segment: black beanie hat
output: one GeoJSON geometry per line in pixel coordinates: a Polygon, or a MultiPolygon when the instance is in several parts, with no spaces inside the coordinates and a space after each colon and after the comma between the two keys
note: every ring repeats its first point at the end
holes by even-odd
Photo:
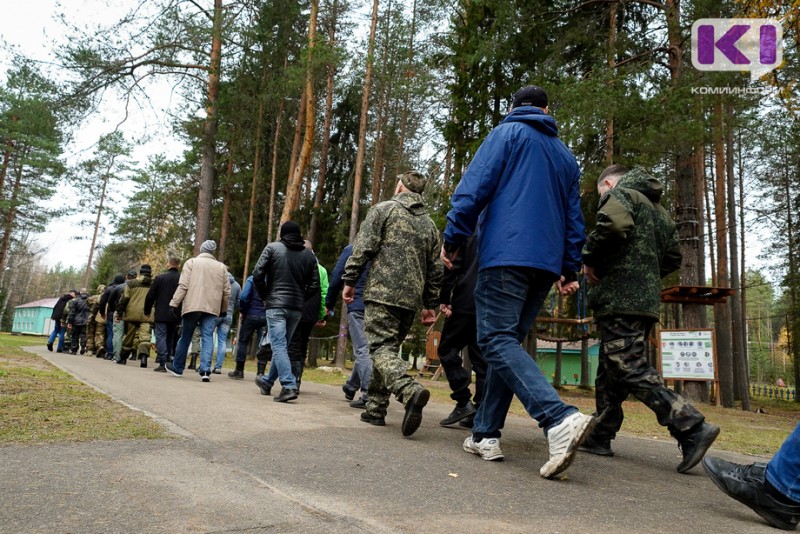
{"type": "Polygon", "coordinates": [[[113,280],[113,283],[118,285],[124,283],[125,279],[124,275],[120,274],[116,274],[113,280]]]}
{"type": "Polygon", "coordinates": [[[301,235],[301,231],[299,225],[292,221],[287,221],[281,225],[280,230],[280,237],[282,238],[290,234],[296,234],[299,236],[301,235]]]}
{"type": "Polygon", "coordinates": [[[142,264],[139,269],[139,273],[143,275],[145,274],[149,275],[152,271],[151,266],[148,264],[142,264]]]}

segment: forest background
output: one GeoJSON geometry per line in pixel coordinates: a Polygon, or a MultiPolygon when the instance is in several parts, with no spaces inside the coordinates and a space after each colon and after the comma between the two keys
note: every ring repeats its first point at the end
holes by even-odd
{"type": "MultiPolygon", "coordinates": [[[[665,205],[678,222],[684,259],[681,271],[665,281],[665,285],[731,287],[736,293],[721,304],[664,305],[665,327],[716,327],[722,405],[749,407],[748,384],[800,381],[800,277],[797,252],[800,211],[800,96],[798,64],[800,5],[797,1],[639,0],[375,0],[361,3],[345,0],[149,0],[126,4],[129,9],[111,24],[72,23],[69,1],[56,13],[65,37],[54,45],[48,62],[27,57],[24,50],[5,47],[12,59],[0,90],[0,327],[8,331],[14,306],[81,286],[94,287],[144,262],[164,269],[168,254],[189,258],[207,237],[218,241],[218,256],[241,283],[283,220],[297,220],[329,272],[370,206],[391,196],[398,173],[415,167],[431,177],[425,198],[435,222],[442,228],[452,192],[484,137],[503,119],[516,89],[530,83],[547,88],[561,137],[575,154],[583,173],[583,204],[589,230],[597,201],[596,176],[610,162],[646,168],[666,184],[665,205]],[[777,18],[784,28],[784,65],[752,83],[747,72],[700,72],[692,67],[690,30],[695,19],[720,17],[777,18]],[[123,110],[123,118],[142,114],[166,91],[180,96],[169,110],[170,135],[188,148],[180,155],[156,154],[138,162],[131,156],[138,142],[113,123],[80,158],[64,157],[69,141],[109,102],[123,110]],[[42,230],[63,227],[66,216],[85,215],[73,249],[86,268],[47,265],[36,237],[42,230]],[[79,202],[58,203],[64,186],[80,191],[79,202]],[[753,248],[763,250],[759,272],[745,260],[753,248]]],[[[706,386],[689,384],[687,395],[707,399],[706,386]]],[[[337,336],[338,317],[315,336],[337,336]]],[[[570,314],[582,313],[581,301],[562,305],[570,314]]]]}

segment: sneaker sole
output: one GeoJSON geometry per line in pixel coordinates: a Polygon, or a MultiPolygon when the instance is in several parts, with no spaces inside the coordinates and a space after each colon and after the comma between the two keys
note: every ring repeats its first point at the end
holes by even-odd
{"type": "Polygon", "coordinates": [[[179,378],[183,377],[181,376],[183,375],[176,372],[169,369],[166,369],[167,371],[168,372],[174,376],[179,378]]]}
{"type": "Polygon", "coordinates": [[[411,399],[409,408],[405,414],[401,429],[402,434],[405,438],[411,435],[420,427],[422,420],[422,410],[427,403],[430,397],[430,391],[423,389],[411,399]]]}
{"type": "Polygon", "coordinates": [[[583,429],[579,432],[577,436],[569,446],[566,454],[561,462],[550,469],[546,469],[549,464],[545,464],[540,471],[540,475],[545,478],[551,478],[565,471],[571,464],[574,460],[579,447],[591,433],[597,424],[597,417],[592,417],[583,425],[583,429]]]}
{"type": "Polygon", "coordinates": [[[208,376],[202,376],[201,379],[202,382],[206,382],[206,383],[210,382],[210,377],[208,376]]]}

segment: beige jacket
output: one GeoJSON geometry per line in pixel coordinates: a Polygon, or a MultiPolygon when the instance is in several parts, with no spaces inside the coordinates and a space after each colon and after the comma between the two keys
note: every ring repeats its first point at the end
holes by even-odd
{"type": "Polygon", "coordinates": [[[206,253],[201,253],[197,257],[190,259],[184,263],[181,273],[178,286],[170,302],[170,307],[178,307],[182,305],[182,315],[193,312],[201,312],[218,316],[223,312],[227,312],[231,290],[227,270],[224,264],[216,260],[213,255],[206,253]]]}

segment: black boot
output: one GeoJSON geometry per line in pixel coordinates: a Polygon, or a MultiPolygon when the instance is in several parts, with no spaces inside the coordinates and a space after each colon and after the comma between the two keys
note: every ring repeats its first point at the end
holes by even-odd
{"type": "Polygon", "coordinates": [[[147,363],[148,355],[140,352],[139,356],[140,362],[140,366],[141,368],[145,368],[147,367],[147,363]]]}
{"type": "Polygon", "coordinates": [[[187,369],[191,370],[195,370],[196,368],[196,364],[199,354],[197,353],[191,353],[190,356],[190,363],[187,369]]]}
{"type": "Polygon", "coordinates": [[[295,377],[297,392],[299,395],[303,369],[303,362],[299,361],[290,361],[291,365],[292,373],[295,377]]]}
{"type": "Polygon", "coordinates": [[[245,364],[245,362],[236,362],[235,370],[228,373],[228,377],[232,379],[243,379],[244,377],[243,373],[245,364]]]}
{"type": "Polygon", "coordinates": [[[258,361],[257,364],[257,375],[261,375],[265,374],[266,366],[266,362],[264,361],[258,361]]]}
{"type": "Polygon", "coordinates": [[[700,462],[708,449],[719,434],[720,430],[718,426],[704,422],[701,422],[688,431],[680,435],[676,436],[683,456],[683,460],[677,467],[678,473],[685,473],[700,462]]]}

